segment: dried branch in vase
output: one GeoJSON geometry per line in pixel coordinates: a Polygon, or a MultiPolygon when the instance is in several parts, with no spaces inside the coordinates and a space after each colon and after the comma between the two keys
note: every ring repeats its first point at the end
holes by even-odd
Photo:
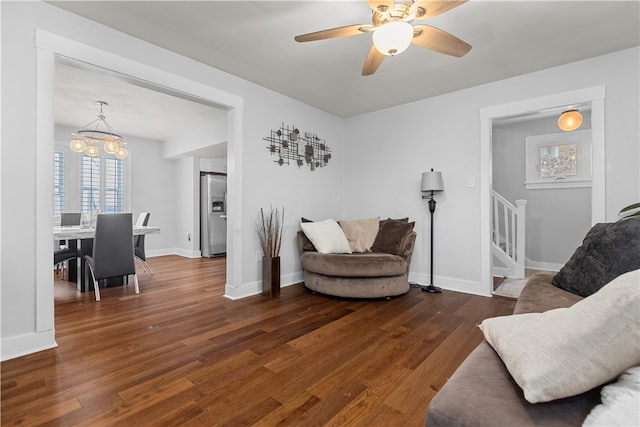
{"type": "Polygon", "coordinates": [[[265,214],[264,210],[261,207],[259,217],[257,218],[255,226],[259,237],[263,256],[268,257],[278,257],[280,253],[281,245],[284,234],[284,206],[281,212],[278,209],[270,208],[270,211],[265,214]]]}

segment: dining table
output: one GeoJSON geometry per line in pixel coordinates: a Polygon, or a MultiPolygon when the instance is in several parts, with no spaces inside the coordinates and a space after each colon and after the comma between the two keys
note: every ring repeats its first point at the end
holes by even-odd
{"type": "MultiPolygon", "coordinates": [[[[85,283],[85,263],[82,261],[85,255],[92,255],[93,241],[95,233],[95,227],[73,225],[75,226],[53,226],[53,237],[55,241],[67,240],[70,248],[74,245],[80,250],[80,264],[76,263],[76,259],[72,259],[68,261],[68,280],[72,282],[77,282],[77,289],[82,292],[93,290],[93,283],[85,283]],[[78,275],[78,264],[81,267],[78,275]]],[[[132,237],[139,235],[156,234],[161,232],[161,228],[156,226],[147,226],[133,225],[133,233],[132,237]]]]}

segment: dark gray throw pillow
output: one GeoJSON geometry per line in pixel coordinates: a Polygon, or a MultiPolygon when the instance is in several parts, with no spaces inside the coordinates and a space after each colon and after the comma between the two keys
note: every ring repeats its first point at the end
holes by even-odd
{"type": "Polygon", "coordinates": [[[379,231],[371,248],[371,252],[388,253],[396,255],[401,255],[402,248],[405,240],[414,228],[415,222],[407,222],[403,220],[393,220],[390,219],[381,221],[379,231]]]}
{"type": "MultiPolygon", "coordinates": [[[[316,249],[314,245],[313,244],[304,233],[302,233],[303,245],[303,252],[310,251],[316,251],[316,249]]],[[[301,217],[301,222],[304,223],[315,222],[311,220],[304,217],[301,217]]]]}
{"type": "Polygon", "coordinates": [[[640,268],[640,216],[611,223],[599,223],[592,227],[585,237],[582,244],[575,252],[570,259],[554,277],[552,283],[556,286],[575,294],[586,297],[594,293],[619,275],[640,268]]]}

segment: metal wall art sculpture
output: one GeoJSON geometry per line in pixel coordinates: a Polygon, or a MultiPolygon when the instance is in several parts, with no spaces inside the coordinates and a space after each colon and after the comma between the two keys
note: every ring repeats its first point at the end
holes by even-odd
{"type": "Polygon", "coordinates": [[[277,156],[277,160],[273,160],[280,165],[295,163],[299,168],[307,163],[312,171],[319,167],[325,167],[331,158],[331,152],[324,139],[320,139],[316,134],[308,132],[301,134],[299,130],[294,126],[290,127],[283,124],[278,130],[271,130],[270,136],[262,139],[270,143],[267,147],[272,156],[277,156]]]}

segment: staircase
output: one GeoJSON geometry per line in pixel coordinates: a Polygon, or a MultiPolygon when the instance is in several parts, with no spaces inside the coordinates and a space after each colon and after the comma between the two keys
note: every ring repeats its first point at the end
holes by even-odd
{"type": "Polygon", "coordinates": [[[527,200],[517,200],[514,205],[492,189],[492,251],[494,258],[500,261],[505,267],[494,266],[493,276],[505,276],[513,278],[525,278],[526,205],[527,200]]]}

